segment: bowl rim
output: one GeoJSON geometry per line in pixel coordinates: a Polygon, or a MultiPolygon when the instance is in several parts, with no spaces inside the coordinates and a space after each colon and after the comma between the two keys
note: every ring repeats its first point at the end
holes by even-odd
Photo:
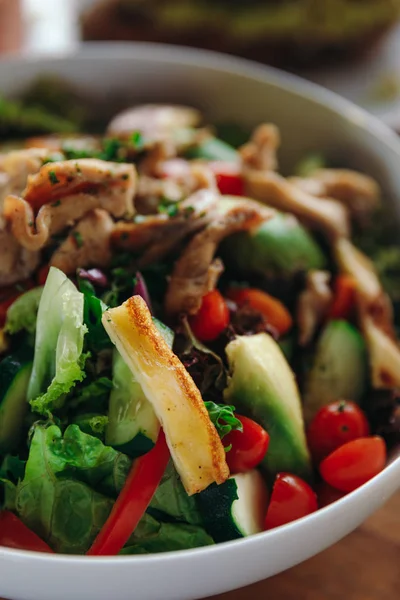
{"type": "MultiPolygon", "coordinates": [[[[77,62],[82,58],[97,61],[113,62],[119,59],[195,66],[235,75],[240,75],[275,86],[285,92],[300,96],[312,102],[326,107],[346,120],[376,137],[400,158],[400,138],[376,117],[337,94],[299,76],[248,60],[212,51],[181,46],[144,42],[90,42],[69,50],[48,54],[23,52],[19,54],[0,57],[0,69],[7,68],[17,72],[20,65],[44,63],[57,65],[57,63],[66,61],[77,62]]],[[[91,556],[79,555],[53,554],[12,549],[0,545],[0,559],[6,558],[19,562],[29,560],[42,565],[50,560],[53,564],[84,565],[94,569],[99,564],[112,568],[117,562],[126,564],[137,563],[161,566],[177,559],[181,561],[190,560],[197,556],[211,555],[215,558],[229,549],[249,549],[252,545],[254,551],[261,550],[264,541],[268,536],[272,541],[284,532],[290,532],[294,539],[306,520],[312,528],[318,528],[325,519],[333,520],[340,517],[341,509],[355,507],[360,499],[366,495],[379,492],[381,482],[398,478],[400,488],[400,455],[380,473],[364,485],[328,506],[319,509],[314,513],[281,527],[244,538],[204,547],[144,555],[91,556]]],[[[382,500],[387,500],[390,496],[385,496],[382,500]]]]}

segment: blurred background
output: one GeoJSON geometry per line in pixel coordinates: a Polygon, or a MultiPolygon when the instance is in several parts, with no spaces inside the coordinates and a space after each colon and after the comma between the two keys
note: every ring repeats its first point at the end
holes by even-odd
{"type": "Polygon", "coordinates": [[[400,0],[0,0],[0,50],[12,52],[21,48],[25,51],[62,52],[73,48],[82,41],[125,40],[156,41],[212,49],[250,58],[298,73],[339,93],[374,113],[400,131],[400,0]]]}

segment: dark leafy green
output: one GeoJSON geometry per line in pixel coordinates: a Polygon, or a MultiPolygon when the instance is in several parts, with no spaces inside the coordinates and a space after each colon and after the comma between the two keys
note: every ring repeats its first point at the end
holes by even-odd
{"type": "Polygon", "coordinates": [[[127,545],[120,554],[140,554],[157,553],[178,550],[182,550],[210,545],[214,543],[212,539],[202,527],[180,523],[175,523],[161,522],[157,520],[149,514],[145,514],[127,545]]]}
{"type": "Polygon", "coordinates": [[[121,471],[119,463],[127,464],[128,459],[113,449],[105,446],[97,438],[83,433],[77,425],[69,425],[63,436],[60,429],[54,425],[48,426],[36,425],[32,440],[24,478],[17,488],[16,505],[17,512],[26,525],[36,532],[58,552],[73,553],[82,553],[87,550],[107,518],[118,491],[116,485],[121,486],[121,471]]]}
{"type": "Polygon", "coordinates": [[[112,348],[112,343],[102,324],[102,315],[108,307],[101,299],[97,297],[94,287],[89,281],[82,279],[78,277],[78,283],[80,292],[84,294],[84,323],[88,330],[85,338],[85,342],[89,350],[95,352],[99,352],[105,349],[112,348]]]}
{"type": "Polygon", "coordinates": [[[170,462],[151,502],[149,510],[154,517],[155,513],[161,520],[165,520],[166,515],[176,522],[185,523],[196,526],[202,525],[202,519],[198,510],[196,501],[194,497],[187,494],[183,486],[180,478],[172,462],[170,462]]]}

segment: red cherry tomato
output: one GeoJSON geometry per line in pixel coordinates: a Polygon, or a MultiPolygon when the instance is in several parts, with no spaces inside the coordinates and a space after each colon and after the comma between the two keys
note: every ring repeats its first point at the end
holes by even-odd
{"type": "Polygon", "coordinates": [[[241,306],[247,305],[261,313],[267,320],[270,325],[281,335],[285,334],[291,329],[293,322],[291,315],[285,306],[277,299],[263,291],[258,289],[248,288],[232,288],[227,291],[226,296],[241,306]]]}
{"type": "Polygon", "coordinates": [[[386,448],[385,443],[382,438],[375,436],[376,437],[360,438],[347,443],[336,450],[321,462],[320,467],[320,472],[322,477],[328,484],[337,489],[346,492],[350,492],[356,489],[371,479],[384,469],[386,462],[386,448]]]}
{"type": "Polygon", "coordinates": [[[235,415],[241,422],[243,427],[243,431],[233,431],[223,438],[224,447],[232,446],[225,456],[229,467],[232,474],[243,472],[253,469],[263,460],[268,448],[270,438],[267,432],[253,420],[243,416],[235,415]]]}
{"type": "Polygon", "coordinates": [[[319,463],[325,457],[344,444],[355,439],[368,436],[370,432],[368,421],[363,411],[354,403],[349,401],[339,400],[321,408],[316,415],[308,428],[307,435],[310,450],[315,461],[319,463]]]}
{"type": "Polygon", "coordinates": [[[214,290],[203,296],[202,304],[198,313],[189,319],[189,323],[194,334],[200,341],[208,342],[217,339],[219,336],[229,324],[230,318],[229,310],[224,299],[218,290],[214,290]]]}
{"type": "Polygon", "coordinates": [[[217,186],[221,194],[225,195],[244,196],[245,191],[244,188],[244,180],[242,176],[240,163],[231,163],[223,161],[214,161],[208,163],[209,168],[211,169],[216,177],[217,186]]]}
{"type": "Polygon", "coordinates": [[[281,473],[277,475],[274,485],[271,498],[265,521],[265,528],[266,530],[278,527],[308,515],[314,512],[318,509],[317,496],[309,485],[300,478],[294,475],[286,473],[281,473]]]}

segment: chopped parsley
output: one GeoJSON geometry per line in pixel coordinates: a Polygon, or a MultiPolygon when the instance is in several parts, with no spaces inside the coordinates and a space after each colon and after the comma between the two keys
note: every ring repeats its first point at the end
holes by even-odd
{"type": "Polygon", "coordinates": [[[75,231],[71,234],[75,241],[78,248],[82,248],[83,244],[84,244],[82,235],[81,234],[79,231],[75,231]]]}
{"type": "MultiPolygon", "coordinates": [[[[243,427],[241,421],[234,415],[235,407],[233,406],[216,404],[216,403],[209,401],[204,403],[209,415],[210,419],[216,428],[221,440],[232,431],[236,430],[239,431],[243,431],[243,427]]],[[[225,447],[226,452],[230,450],[230,447],[225,447]]]]}
{"type": "Polygon", "coordinates": [[[130,141],[132,145],[136,150],[139,150],[143,149],[144,143],[143,137],[141,133],[142,132],[137,131],[132,134],[130,141]]]}
{"type": "Polygon", "coordinates": [[[179,207],[177,202],[169,199],[167,198],[163,198],[160,202],[158,206],[158,211],[159,213],[168,215],[170,217],[174,217],[178,215],[179,211],[179,207]]]}
{"type": "Polygon", "coordinates": [[[61,205],[61,200],[58,200],[56,201],[50,205],[53,207],[57,207],[61,205]]]}
{"type": "Polygon", "coordinates": [[[57,176],[55,171],[54,170],[50,170],[52,171],[49,171],[49,175],[48,176],[50,181],[52,185],[54,185],[58,183],[60,183],[60,181],[57,176]]]}

